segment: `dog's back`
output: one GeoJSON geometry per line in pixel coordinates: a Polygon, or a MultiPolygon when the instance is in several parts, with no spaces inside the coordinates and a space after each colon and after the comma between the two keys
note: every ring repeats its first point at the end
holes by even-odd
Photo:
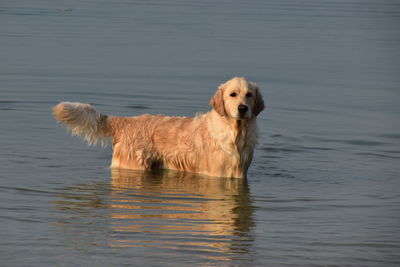
{"type": "Polygon", "coordinates": [[[112,167],[119,167],[137,169],[168,168],[195,171],[199,167],[198,160],[194,159],[201,153],[196,146],[196,141],[203,132],[200,132],[202,120],[197,117],[172,117],[160,115],[155,116],[146,114],[135,117],[109,117],[109,126],[113,141],[113,156],[112,167]]]}

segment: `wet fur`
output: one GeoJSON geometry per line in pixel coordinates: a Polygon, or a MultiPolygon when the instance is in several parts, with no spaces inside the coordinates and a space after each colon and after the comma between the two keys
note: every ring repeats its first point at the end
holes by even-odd
{"type": "Polygon", "coordinates": [[[256,117],[264,108],[264,102],[257,86],[243,78],[236,77],[221,85],[215,95],[210,102],[213,108],[210,112],[193,117],[171,117],[160,115],[155,116],[146,114],[134,117],[125,117],[107,116],[99,113],[89,104],[62,102],[53,108],[55,118],[66,125],[74,135],[80,136],[90,144],[94,145],[101,140],[104,145],[109,137],[113,145],[113,154],[111,167],[118,168],[147,170],[157,168],[173,169],[199,173],[212,176],[233,177],[244,178],[252,160],[254,147],[257,141],[257,132],[256,117]],[[244,104],[250,108],[245,117],[237,113],[238,104],[244,104]],[[237,97],[230,97],[232,91],[237,92],[237,97]],[[246,92],[251,92],[253,97],[246,97],[246,92]]]}

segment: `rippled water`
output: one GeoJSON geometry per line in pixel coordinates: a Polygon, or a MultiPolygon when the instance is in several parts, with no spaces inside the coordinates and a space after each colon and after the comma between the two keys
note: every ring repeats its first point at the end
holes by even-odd
{"type": "Polygon", "coordinates": [[[400,266],[400,125],[399,120],[400,4],[395,1],[318,0],[250,1],[130,1],[126,0],[18,1],[5,0],[0,3],[0,213],[0,260],[4,266],[80,265],[101,266],[120,265],[179,266],[400,266]],[[261,138],[247,180],[212,178],[178,172],[161,172],[113,171],[108,168],[111,156],[111,148],[89,147],[77,138],[69,136],[61,125],[57,125],[51,115],[51,107],[61,100],[90,102],[102,113],[127,116],[145,113],[193,116],[196,112],[209,110],[208,102],[219,84],[236,75],[246,76],[261,87],[268,108],[258,118],[261,138]]]}

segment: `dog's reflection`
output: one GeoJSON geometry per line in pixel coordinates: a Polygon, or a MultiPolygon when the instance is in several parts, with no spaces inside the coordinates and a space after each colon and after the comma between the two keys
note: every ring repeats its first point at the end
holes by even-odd
{"type": "Polygon", "coordinates": [[[211,248],[225,251],[232,248],[232,239],[236,240],[235,249],[240,250],[246,248],[251,240],[252,210],[247,182],[243,179],[236,179],[208,177],[190,173],[170,171],[144,172],[115,169],[112,172],[112,218],[116,220],[113,225],[116,235],[122,237],[116,240],[115,246],[125,246],[134,245],[140,240],[127,240],[127,233],[146,233],[147,237],[162,235],[164,241],[160,244],[159,240],[153,241],[167,248],[171,246],[183,248],[189,246],[204,249],[211,248]]]}
{"type": "Polygon", "coordinates": [[[73,242],[76,247],[88,248],[95,243],[97,247],[102,244],[114,247],[148,247],[171,250],[175,253],[187,250],[203,253],[208,258],[216,253],[220,257],[229,258],[230,253],[247,253],[248,249],[252,242],[253,209],[247,183],[245,179],[207,177],[196,174],[172,171],[158,171],[144,172],[113,169],[111,183],[82,184],[64,189],[60,200],[54,202],[57,206],[63,218],[57,225],[61,232],[68,233],[64,238],[73,242]]]}

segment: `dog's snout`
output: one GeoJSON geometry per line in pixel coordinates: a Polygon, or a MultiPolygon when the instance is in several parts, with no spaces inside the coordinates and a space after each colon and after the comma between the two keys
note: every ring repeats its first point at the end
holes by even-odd
{"type": "Polygon", "coordinates": [[[243,114],[247,112],[248,110],[248,106],[241,104],[238,106],[238,109],[239,113],[243,114]]]}

